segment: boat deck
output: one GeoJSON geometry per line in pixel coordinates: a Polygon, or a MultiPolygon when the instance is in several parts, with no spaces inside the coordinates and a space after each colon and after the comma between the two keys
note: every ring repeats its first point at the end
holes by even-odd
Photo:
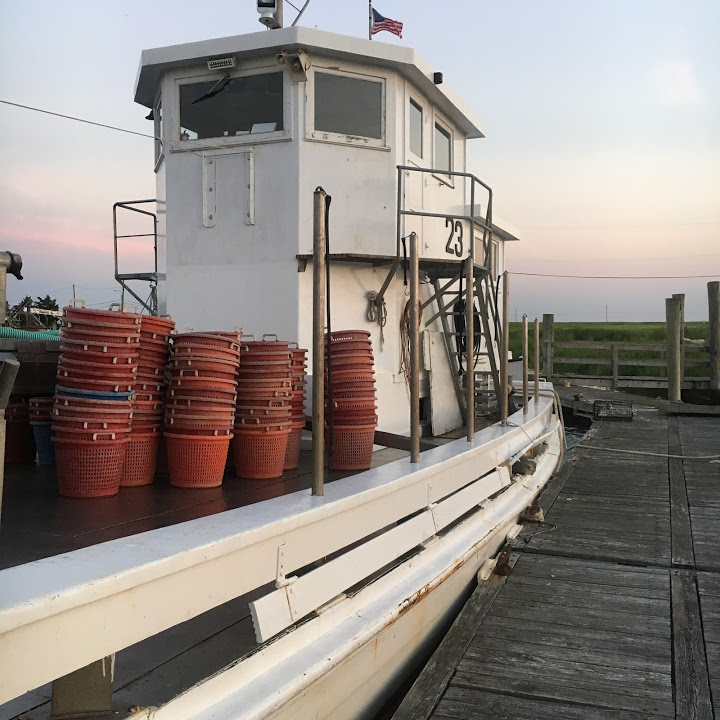
{"type": "MultiPolygon", "coordinates": [[[[123,489],[114,497],[88,500],[64,498],[58,495],[54,468],[9,466],[6,470],[0,541],[0,570],[9,567],[112,540],[214,514],[311,487],[312,481],[312,459],[310,451],[302,451],[299,467],[274,480],[238,480],[229,471],[221,487],[195,490],[170,486],[166,475],[159,473],[151,486],[123,489]]],[[[253,594],[242,596],[116,653],[113,700],[116,720],[133,715],[130,709],[161,705],[258,647],[247,603],[268,590],[259,587],[253,594]]],[[[0,706],[0,720],[47,720],[50,716],[51,685],[47,684],[0,706]]],[[[373,467],[407,456],[404,450],[384,448],[373,453],[373,467]]],[[[353,471],[326,471],[326,483],[351,475],[353,471]]]]}
{"type": "Polygon", "coordinates": [[[663,455],[706,456],[720,454],[720,417],[666,416],[654,409],[642,409],[631,422],[603,421],[596,424],[543,494],[540,502],[546,513],[545,525],[529,525],[513,542],[512,575],[482,581],[394,715],[393,720],[565,719],[720,718],[720,463],[716,460],[669,459],[663,455]],[[588,449],[588,445],[659,454],[637,455],[588,449]]]}
{"type": "MultiPolygon", "coordinates": [[[[310,451],[302,451],[298,468],[284,473],[281,478],[265,480],[237,479],[229,470],[221,487],[202,489],[177,488],[170,485],[166,473],[159,472],[154,483],[150,486],[122,488],[120,493],[109,498],[79,499],[64,498],[58,494],[54,468],[33,466],[6,466],[2,516],[0,524],[0,569],[6,568],[104,542],[230,510],[312,487],[312,459],[310,451]]],[[[407,451],[384,448],[373,453],[373,467],[407,456],[407,451]]],[[[334,471],[326,470],[326,483],[354,474],[354,471],[334,471]]]]}

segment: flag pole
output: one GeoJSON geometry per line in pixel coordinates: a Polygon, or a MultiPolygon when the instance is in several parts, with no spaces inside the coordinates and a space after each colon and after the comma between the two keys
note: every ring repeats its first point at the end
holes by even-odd
{"type": "Polygon", "coordinates": [[[369,23],[368,28],[368,39],[372,41],[372,27],[373,23],[372,6],[372,0],[369,0],[369,12],[368,19],[369,23]]]}

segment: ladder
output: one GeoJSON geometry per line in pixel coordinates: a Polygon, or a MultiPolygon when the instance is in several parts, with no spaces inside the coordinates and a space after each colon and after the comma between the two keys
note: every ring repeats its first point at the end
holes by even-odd
{"type": "MultiPolygon", "coordinates": [[[[497,390],[500,386],[499,379],[499,355],[501,326],[489,273],[485,272],[475,279],[474,295],[475,345],[473,374],[475,406],[474,411],[475,417],[483,417],[495,412],[498,406],[497,390]]],[[[436,311],[425,320],[425,327],[429,328],[436,320],[440,320],[445,348],[449,363],[455,392],[463,419],[467,422],[467,413],[465,387],[467,368],[465,364],[465,341],[466,337],[463,280],[462,271],[448,279],[435,277],[433,281],[434,294],[422,304],[423,310],[435,303],[436,311]]]]}
{"type": "Polygon", "coordinates": [[[159,312],[157,290],[158,282],[165,279],[167,275],[158,272],[158,255],[157,251],[158,239],[158,223],[157,214],[137,207],[138,205],[155,204],[156,199],[147,199],[132,201],[116,202],[113,206],[113,231],[115,278],[122,288],[124,306],[125,292],[130,295],[151,315],[157,316],[159,312]],[[154,270],[149,272],[119,273],[118,240],[127,238],[153,238],[154,250],[154,270]],[[118,210],[124,210],[152,219],[152,232],[128,234],[118,234],[118,210]],[[149,282],[149,294],[146,299],[140,295],[128,284],[133,281],[149,282]]]}
{"type": "Polygon", "coordinates": [[[398,175],[397,236],[396,261],[380,294],[384,291],[400,260],[404,216],[442,218],[454,221],[461,220],[470,222],[469,252],[464,259],[455,258],[444,262],[427,258],[420,258],[419,264],[433,285],[434,294],[420,306],[423,311],[434,303],[437,310],[424,322],[426,329],[439,319],[456,395],[463,420],[467,424],[468,418],[489,415],[499,407],[498,391],[501,386],[500,373],[501,324],[491,275],[492,259],[492,189],[471,173],[442,170],[443,175],[462,179],[469,191],[469,201],[461,214],[410,210],[405,208],[405,176],[411,173],[436,174],[436,169],[402,165],[397,167],[398,175]],[[463,283],[468,262],[473,262],[474,344],[474,360],[472,368],[464,367],[466,337],[463,283]],[[467,373],[472,373],[474,408],[468,409],[465,388],[467,373]],[[476,185],[487,197],[485,216],[480,213],[480,204],[476,200],[476,185]]]}

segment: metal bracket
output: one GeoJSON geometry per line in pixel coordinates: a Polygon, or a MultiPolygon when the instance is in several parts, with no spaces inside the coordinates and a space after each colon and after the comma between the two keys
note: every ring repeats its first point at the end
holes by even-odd
{"type": "Polygon", "coordinates": [[[277,547],[276,566],[276,577],[275,584],[277,588],[285,587],[291,583],[291,580],[288,580],[285,575],[284,556],[284,552],[285,544],[283,543],[277,547]]]}
{"type": "Polygon", "coordinates": [[[431,501],[432,483],[428,481],[427,486],[427,509],[430,511],[433,522],[435,532],[439,531],[438,530],[438,525],[437,520],[435,514],[435,508],[437,508],[437,503],[431,501]]]}

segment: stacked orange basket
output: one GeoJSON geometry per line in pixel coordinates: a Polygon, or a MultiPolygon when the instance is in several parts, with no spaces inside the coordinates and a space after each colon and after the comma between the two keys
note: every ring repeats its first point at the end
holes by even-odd
{"type": "Polygon", "coordinates": [[[190,333],[174,335],[171,357],[171,377],[166,400],[164,435],[167,443],[168,463],[171,484],[181,487],[215,487],[222,483],[235,414],[236,387],[239,358],[238,336],[234,333],[190,333]]]}
{"type": "Polygon", "coordinates": [[[243,341],[241,347],[241,358],[238,382],[238,395],[235,419],[235,436],[232,443],[233,458],[236,476],[243,478],[258,479],[281,477],[283,470],[291,426],[292,356],[289,342],[279,341],[275,335],[264,335],[262,340],[243,341]]]}
{"type": "Polygon", "coordinates": [[[163,405],[166,388],[166,374],[170,351],[170,338],[175,326],[173,319],[142,315],[140,326],[140,341],[138,347],[138,367],[136,381],[133,387],[134,394],[131,401],[133,410],[132,429],[127,446],[126,455],[120,486],[140,486],[151,484],[154,478],[163,426],[163,405]]]}
{"type": "Polygon", "coordinates": [[[302,432],[305,426],[305,417],[304,413],[307,359],[307,350],[298,348],[295,343],[290,343],[291,359],[291,375],[292,387],[290,394],[291,415],[290,416],[291,428],[288,438],[285,460],[283,470],[295,469],[298,465],[301,444],[302,432]]]}
{"type": "Polygon", "coordinates": [[[71,497],[101,497],[118,493],[131,425],[132,411],[129,398],[136,379],[141,315],[111,310],[105,311],[84,308],[84,301],[82,307],[66,307],[61,321],[62,339],[52,426],[60,494],[71,497]]]}
{"type": "Polygon", "coordinates": [[[360,470],[369,468],[371,464],[375,430],[377,426],[377,411],[375,387],[374,359],[369,332],[358,330],[332,332],[326,339],[326,375],[325,379],[326,421],[328,465],[331,469],[344,470],[360,470]]]}

